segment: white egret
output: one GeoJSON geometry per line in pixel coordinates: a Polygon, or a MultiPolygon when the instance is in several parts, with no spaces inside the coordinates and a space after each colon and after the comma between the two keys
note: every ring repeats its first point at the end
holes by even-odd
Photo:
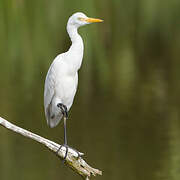
{"type": "Polygon", "coordinates": [[[72,42],[72,44],[67,52],[61,54],[56,57],[52,63],[48,71],[45,82],[44,93],[44,106],[47,123],[51,128],[57,126],[63,116],[64,118],[64,145],[66,148],[66,152],[65,159],[67,155],[68,144],[67,146],[66,125],[66,120],[68,117],[68,112],[72,105],[75,94],[77,89],[78,81],[78,70],[80,69],[83,57],[83,53],[84,49],[83,41],[81,37],[78,33],[78,28],[87,24],[98,22],[102,22],[102,19],[89,18],[84,14],[79,12],[72,15],[69,19],[67,25],[67,31],[72,42]]]}

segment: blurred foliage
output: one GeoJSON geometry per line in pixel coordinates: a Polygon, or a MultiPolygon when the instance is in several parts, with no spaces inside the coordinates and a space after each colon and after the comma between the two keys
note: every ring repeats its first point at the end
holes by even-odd
{"type": "MultiPolygon", "coordinates": [[[[126,0],[106,0],[100,1],[90,0],[86,1],[82,0],[55,0],[51,1],[45,0],[0,0],[0,96],[0,115],[21,126],[36,130],[40,134],[51,137],[57,141],[63,137],[62,125],[55,129],[49,130],[44,119],[43,104],[43,89],[45,76],[52,61],[56,55],[67,50],[71,44],[66,31],[66,25],[68,17],[75,12],[81,11],[90,16],[104,19],[103,24],[96,24],[83,27],[79,31],[83,38],[85,46],[84,60],[79,75],[79,88],[71,111],[69,127],[69,138],[72,145],[76,144],[77,148],[88,153],[88,157],[94,165],[103,170],[104,174],[98,179],[124,179],[153,180],[157,179],[178,180],[180,176],[179,170],[180,154],[179,133],[180,125],[179,121],[180,105],[179,95],[180,89],[180,49],[180,0],[174,0],[145,0],[138,1],[126,0]],[[93,149],[93,144],[97,150],[93,149]]],[[[11,134],[4,129],[0,128],[0,179],[60,179],[80,179],[62,167],[57,159],[37,145],[22,138],[11,134]]]]}

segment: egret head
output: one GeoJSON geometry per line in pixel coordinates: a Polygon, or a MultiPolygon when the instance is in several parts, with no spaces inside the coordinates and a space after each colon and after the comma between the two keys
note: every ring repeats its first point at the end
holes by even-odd
{"type": "Polygon", "coordinates": [[[68,21],[68,25],[71,25],[77,27],[75,28],[80,28],[78,27],[83,26],[87,24],[98,22],[102,22],[104,20],[92,18],[87,17],[84,13],[78,12],[76,13],[75,13],[70,17],[68,21]]]}

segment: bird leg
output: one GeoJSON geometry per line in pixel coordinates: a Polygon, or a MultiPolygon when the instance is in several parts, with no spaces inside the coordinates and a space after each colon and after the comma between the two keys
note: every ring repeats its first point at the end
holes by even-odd
{"type": "Polygon", "coordinates": [[[66,125],[66,121],[68,118],[68,113],[67,108],[64,104],[60,103],[59,104],[58,102],[57,107],[59,107],[63,115],[64,121],[64,144],[60,146],[58,150],[57,149],[57,154],[59,151],[62,147],[62,146],[66,147],[66,152],[64,157],[64,161],[66,159],[68,151],[68,148],[70,148],[76,151],[78,155],[79,158],[80,156],[80,155],[78,151],[72,148],[67,145],[67,136],[66,125]]]}
{"type": "Polygon", "coordinates": [[[63,115],[64,119],[64,145],[67,145],[67,139],[66,126],[66,121],[68,118],[68,113],[67,108],[64,104],[60,103],[57,105],[59,107],[63,115]]]}
{"type": "MultiPolygon", "coordinates": [[[[67,140],[66,125],[66,121],[68,117],[68,113],[67,108],[64,104],[60,103],[59,104],[58,102],[57,107],[59,107],[63,115],[64,121],[64,145],[63,146],[65,146],[66,147],[66,151],[64,159],[65,160],[67,156],[68,150],[67,140]]],[[[59,150],[63,147],[61,146],[63,145],[61,145],[57,152],[58,154],[59,150]]]]}

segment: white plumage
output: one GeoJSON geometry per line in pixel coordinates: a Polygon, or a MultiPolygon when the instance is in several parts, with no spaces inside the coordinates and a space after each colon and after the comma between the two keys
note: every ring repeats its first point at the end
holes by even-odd
{"type": "Polygon", "coordinates": [[[83,41],[77,30],[81,26],[94,22],[99,22],[103,21],[99,19],[89,18],[83,13],[74,13],[69,19],[67,25],[67,31],[72,42],[72,44],[68,51],[57,56],[52,63],[48,71],[45,82],[44,95],[44,104],[45,114],[47,121],[48,125],[52,128],[56,126],[60,121],[63,116],[63,114],[58,106],[57,106],[59,102],[66,106],[68,111],[71,108],[75,94],[77,89],[78,81],[78,71],[81,66],[83,55],[84,48],[83,41]]]}

